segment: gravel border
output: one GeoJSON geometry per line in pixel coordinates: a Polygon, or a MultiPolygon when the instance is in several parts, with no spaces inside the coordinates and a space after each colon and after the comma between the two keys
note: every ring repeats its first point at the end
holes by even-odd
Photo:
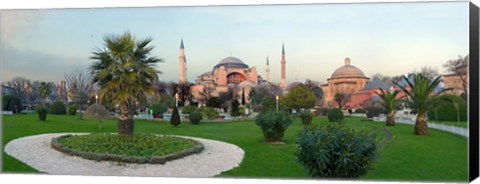
{"type": "Polygon", "coordinates": [[[198,141],[204,145],[204,149],[201,153],[192,155],[179,159],[168,162],[162,165],[154,164],[136,164],[105,161],[98,162],[68,155],[55,150],[50,145],[52,137],[53,138],[69,134],[89,134],[87,133],[53,133],[51,134],[43,134],[19,138],[11,141],[5,145],[4,150],[7,154],[34,168],[40,172],[59,175],[80,175],[103,176],[150,176],[173,177],[211,177],[239,166],[244,156],[244,151],[237,146],[228,143],[207,139],[184,136],[177,136],[180,137],[189,138],[198,141]]]}

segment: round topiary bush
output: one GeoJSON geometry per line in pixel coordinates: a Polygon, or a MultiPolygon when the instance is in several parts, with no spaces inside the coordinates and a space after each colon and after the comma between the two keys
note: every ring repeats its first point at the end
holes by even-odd
{"type": "Polygon", "coordinates": [[[203,118],[202,114],[198,112],[191,112],[189,116],[189,118],[191,123],[196,125],[200,123],[200,122],[203,118]]]}
{"type": "Polygon", "coordinates": [[[41,106],[36,106],[35,110],[37,113],[40,121],[46,121],[47,114],[49,111],[48,107],[47,107],[43,105],[39,105],[41,106]]]}
{"type": "Polygon", "coordinates": [[[76,116],[77,107],[75,105],[72,105],[68,106],[67,110],[67,114],[70,115],[74,116],[75,114],[76,116]]]}
{"type": "Polygon", "coordinates": [[[54,114],[66,114],[66,109],[65,105],[61,102],[59,101],[54,102],[51,106],[51,113],[54,114]]]}
{"type": "Polygon", "coordinates": [[[355,113],[360,114],[365,114],[365,110],[361,108],[358,109],[357,110],[356,108],[355,113]]]}
{"type": "Polygon", "coordinates": [[[183,106],[182,113],[185,114],[190,114],[196,110],[197,110],[197,107],[193,106],[185,106],[184,108],[183,106]]]}
{"type": "Polygon", "coordinates": [[[342,111],[340,109],[336,108],[334,109],[332,109],[327,115],[329,122],[340,122],[342,121],[344,116],[342,111]]]}
{"type": "Polygon", "coordinates": [[[312,121],[313,117],[313,114],[308,110],[303,110],[305,111],[301,111],[299,115],[300,115],[301,120],[304,126],[305,125],[310,125],[312,121]]]}
{"type": "Polygon", "coordinates": [[[357,178],[366,174],[371,167],[372,161],[376,154],[377,147],[375,143],[375,134],[364,131],[356,133],[354,130],[346,128],[340,124],[331,123],[323,126],[309,126],[304,128],[299,134],[297,143],[298,143],[296,154],[298,162],[305,168],[311,177],[348,178],[357,178]]]}
{"type": "Polygon", "coordinates": [[[283,137],[285,131],[293,122],[291,118],[287,112],[281,111],[277,112],[273,111],[268,111],[257,116],[255,122],[262,130],[264,137],[265,142],[270,143],[282,142],[283,137]]]}

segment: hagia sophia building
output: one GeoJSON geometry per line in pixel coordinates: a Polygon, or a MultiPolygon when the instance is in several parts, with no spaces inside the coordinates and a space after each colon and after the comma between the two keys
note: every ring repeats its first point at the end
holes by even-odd
{"type": "MultiPolygon", "coordinates": [[[[240,59],[236,57],[231,56],[223,59],[216,64],[211,70],[197,76],[191,90],[194,100],[198,102],[204,102],[211,97],[218,97],[225,93],[232,92],[237,99],[240,99],[243,92],[248,95],[250,90],[253,88],[270,84],[270,70],[268,56],[266,61],[265,80],[258,72],[256,66],[250,66],[240,59]]],[[[327,80],[325,84],[319,86],[323,91],[323,106],[333,107],[337,105],[334,99],[336,93],[348,94],[349,97],[345,107],[352,108],[362,108],[365,102],[375,100],[377,97],[376,93],[381,88],[387,90],[392,88],[385,83],[376,79],[372,81],[364,73],[361,69],[353,65],[350,58],[346,58],[343,62],[344,65],[336,69],[327,80]]],[[[279,85],[285,95],[290,88],[298,82],[294,82],[290,84],[286,85],[286,69],[285,48],[282,43],[281,71],[281,79],[279,85]]],[[[183,38],[180,47],[179,64],[180,74],[179,79],[179,83],[186,83],[187,79],[186,75],[187,71],[186,60],[184,49],[183,38]]],[[[248,96],[246,97],[247,103],[249,102],[248,96]]]]}

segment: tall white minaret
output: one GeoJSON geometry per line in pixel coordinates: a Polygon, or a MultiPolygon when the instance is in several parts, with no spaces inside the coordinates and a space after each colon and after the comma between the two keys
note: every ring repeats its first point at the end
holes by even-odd
{"type": "Polygon", "coordinates": [[[270,83],[270,72],[269,63],[269,59],[267,56],[266,67],[266,77],[267,83],[270,83]]]}
{"type": "Polygon", "coordinates": [[[286,65],[285,67],[286,62],[285,57],[285,52],[284,45],[282,42],[282,52],[281,69],[281,81],[280,86],[284,91],[286,87],[286,65]]]}
{"type": "Polygon", "coordinates": [[[187,80],[187,75],[186,58],[184,53],[184,49],[183,38],[182,38],[180,47],[179,60],[179,84],[185,84],[187,80]]]}

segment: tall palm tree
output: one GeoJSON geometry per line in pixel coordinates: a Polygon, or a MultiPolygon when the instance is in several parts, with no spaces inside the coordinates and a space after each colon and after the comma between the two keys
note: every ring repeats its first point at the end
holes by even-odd
{"type": "Polygon", "coordinates": [[[104,49],[96,49],[93,53],[92,59],[96,60],[89,68],[93,78],[93,82],[98,84],[100,88],[98,92],[99,98],[111,105],[118,106],[119,110],[118,131],[118,135],[133,135],[134,125],[133,116],[137,104],[146,104],[146,97],[148,93],[153,93],[155,90],[152,84],[157,80],[159,71],[154,68],[155,63],[161,62],[161,59],[148,56],[154,47],[148,45],[152,40],[150,37],[142,40],[136,41],[130,33],[127,32],[122,35],[110,35],[104,37],[104,49]]]}
{"type": "Polygon", "coordinates": [[[394,126],[395,124],[394,114],[397,109],[401,104],[402,103],[401,99],[397,98],[397,94],[398,95],[400,91],[398,90],[394,90],[393,92],[386,90],[381,89],[383,88],[379,88],[381,93],[375,92],[382,100],[381,102],[380,102],[387,112],[386,123],[387,126],[394,126]]]}
{"type": "Polygon", "coordinates": [[[418,112],[415,124],[414,133],[417,135],[428,135],[428,129],[426,116],[426,112],[431,108],[432,108],[439,97],[439,95],[446,91],[451,90],[451,88],[445,89],[435,93],[435,89],[441,81],[441,75],[431,80],[425,77],[421,74],[413,74],[413,81],[409,81],[409,79],[404,76],[404,80],[407,82],[407,86],[403,86],[396,83],[395,84],[402,89],[409,98],[408,102],[411,108],[418,112]]]}
{"type": "Polygon", "coordinates": [[[38,95],[42,98],[43,102],[43,106],[44,105],[46,104],[46,100],[48,96],[52,93],[51,84],[52,83],[46,82],[41,82],[39,87],[38,92],[39,94],[38,95]]]}

